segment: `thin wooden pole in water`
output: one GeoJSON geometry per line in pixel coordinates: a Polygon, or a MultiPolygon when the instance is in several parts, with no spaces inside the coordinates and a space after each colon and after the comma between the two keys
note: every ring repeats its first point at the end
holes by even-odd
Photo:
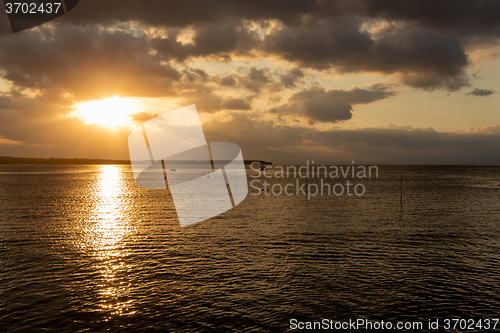
{"type": "Polygon", "coordinates": [[[403,206],[403,178],[401,175],[400,188],[400,208],[404,207],[403,206]]]}
{"type": "Polygon", "coordinates": [[[305,199],[307,201],[308,201],[310,196],[309,193],[309,171],[308,169],[308,174],[306,180],[307,196],[305,199]]]}

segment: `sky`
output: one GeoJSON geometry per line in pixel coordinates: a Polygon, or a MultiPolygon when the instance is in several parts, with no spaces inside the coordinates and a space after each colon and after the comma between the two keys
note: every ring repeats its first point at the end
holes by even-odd
{"type": "Polygon", "coordinates": [[[200,115],[207,142],[228,141],[240,145],[245,159],[262,159],[277,163],[302,163],[313,160],[317,163],[341,164],[351,162],[377,164],[500,164],[500,0],[255,0],[247,1],[197,0],[175,1],[149,0],[82,0],[74,9],[53,21],[28,30],[12,33],[6,13],[0,8],[0,156],[129,159],[127,139],[132,130],[154,116],[194,103],[200,115]]]}

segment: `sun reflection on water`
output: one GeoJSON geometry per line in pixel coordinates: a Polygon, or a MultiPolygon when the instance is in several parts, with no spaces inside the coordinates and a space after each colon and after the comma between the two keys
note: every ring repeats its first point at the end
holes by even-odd
{"type": "Polygon", "coordinates": [[[85,247],[92,252],[97,261],[96,267],[103,278],[98,282],[99,294],[99,305],[101,310],[113,315],[129,315],[134,313],[130,308],[132,300],[129,296],[130,283],[127,277],[128,265],[123,261],[129,251],[124,243],[124,239],[132,233],[133,229],[130,223],[130,206],[127,201],[124,174],[121,167],[112,165],[100,166],[99,172],[92,195],[94,203],[88,217],[85,239],[85,247]]]}

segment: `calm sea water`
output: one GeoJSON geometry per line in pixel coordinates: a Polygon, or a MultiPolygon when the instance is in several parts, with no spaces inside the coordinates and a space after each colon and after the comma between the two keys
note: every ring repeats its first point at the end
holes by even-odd
{"type": "MultiPolygon", "coordinates": [[[[35,331],[88,332],[108,331],[243,332],[290,331],[290,320],[319,321],[325,318],[337,321],[361,318],[389,321],[423,321],[450,318],[500,318],[500,167],[380,167],[378,179],[362,181],[367,190],[365,196],[317,196],[306,202],[303,196],[249,196],[236,208],[217,217],[185,228],[179,228],[173,204],[164,191],[147,190],[136,188],[130,166],[0,166],[0,331],[13,332],[35,331]],[[404,179],[403,209],[400,208],[400,176],[404,179]]],[[[283,185],[291,179],[280,179],[283,185]]]]}

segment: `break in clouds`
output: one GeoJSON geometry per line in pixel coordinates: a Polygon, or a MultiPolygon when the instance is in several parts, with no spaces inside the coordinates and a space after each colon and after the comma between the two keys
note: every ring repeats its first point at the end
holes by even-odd
{"type": "MultiPolygon", "coordinates": [[[[487,53],[489,58],[495,58],[500,36],[500,4],[497,0],[431,1],[412,0],[260,1],[233,1],[205,0],[170,2],[158,0],[140,1],[86,0],[72,11],[49,24],[16,34],[11,33],[5,13],[0,14],[0,74],[3,80],[0,86],[0,155],[72,157],[127,158],[125,139],[130,129],[123,128],[108,131],[69,116],[78,102],[103,99],[115,96],[172,100],[175,106],[196,104],[199,111],[206,114],[205,130],[210,139],[226,140],[247,148],[250,158],[265,158],[287,162],[304,160],[307,153],[327,161],[334,155],[346,159],[365,156],[365,160],[392,163],[441,161],[445,163],[500,162],[492,152],[497,146],[498,132],[494,127],[447,133],[407,127],[384,127],[340,129],[333,126],[356,117],[356,108],[361,105],[389,102],[413,90],[457,93],[466,89],[471,97],[493,95],[494,89],[473,87],[467,71],[483,58],[473,56],[478,52],[487,53]],[[380,79],[370,83],[354,84],[349,88],[335,88],[335,79],[326,87],[325,77],[374,74],[380,79]],[[217,71],[217,65],[238,61],[240,67],[228,73],[217,71]]],[[[142,110],[131,117],[139,123],[166,110],[142,110]]]]}

